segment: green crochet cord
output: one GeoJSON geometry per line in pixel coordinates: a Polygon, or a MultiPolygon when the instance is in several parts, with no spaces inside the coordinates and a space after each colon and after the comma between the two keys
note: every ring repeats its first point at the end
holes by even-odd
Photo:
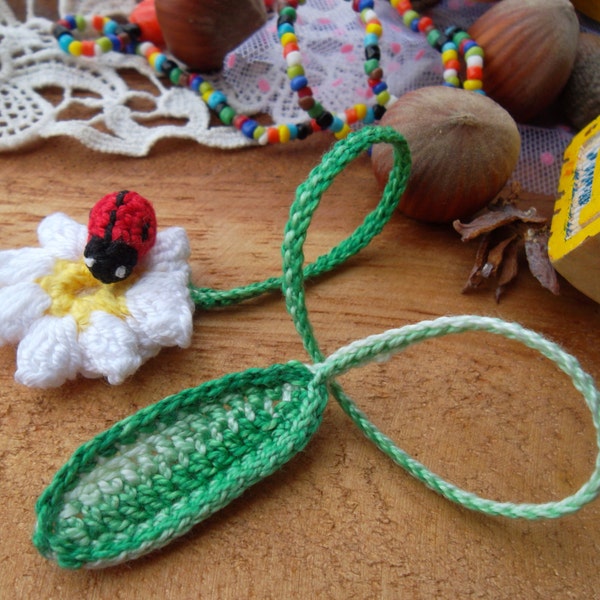
{"type": "Polygon", "coordinates": [[[387,455],[435,491],[457,503],[485,514],[532,519],[554,518],[574,512],[598,495],[600,488],[600,457],[588,482],[566,499],[542,504],[518,504],[484,499],[448,483],[404,452],[374,426],[336,382],[335,377],[352,368],[392,354],[420,341],[453,333],[478,330],[506,336],[539,351],[570,376],[576,389],[581,392],[591,411],[600,449],[599,395],[591,377],[582,370],[576,359],[545,338],[516,324],[490,318],[471,316],[444,317],[395,329],[354,342],[324,358],[314,335],[305,303],[304,280],[308,274],[319,274],[336,266],[368,243],[390,216],[408,177],[409,153],[403,137],[388,128],[366,128],[337,144],[299,188],[286,225],[282,250],[284,275],[226,293],[194,288],[192,293],[203,306],[225,305],[275,289],[283,290],[288,311],[314,364],[309,366],[296,361],[232,374],[180,392],[133,414],[80,447],[57,473],[36,504],[37,520],[33,541],[42,554],[68,569],[105,567],[132,559],[165,545],[242,494],[250,486],[271,474],[304,448],[320,424],[330,391],[357,426],[387,455]],[[303,266],[303,245],[314,210],[335,176],[372,143],[392,143],[395,151],[395,165],[379,205],[350,237],[308,267],[303,266]]]}

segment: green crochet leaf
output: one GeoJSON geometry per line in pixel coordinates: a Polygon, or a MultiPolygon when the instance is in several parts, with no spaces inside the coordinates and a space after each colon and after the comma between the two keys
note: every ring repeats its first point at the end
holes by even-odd
{"type": "Polygon", "coordinates": [[[299,362],[232,374],[171,396],[125,419],[79,448],[58,473],[36,504],[37,520],[34,542],[41,553],[66,568],[103,567],[136,557],[168,543],[236,498],[250,486],[274,472],[304,447],[320,424],[328,396],[326,385],[312,386],[313,372],[299,362]]]}

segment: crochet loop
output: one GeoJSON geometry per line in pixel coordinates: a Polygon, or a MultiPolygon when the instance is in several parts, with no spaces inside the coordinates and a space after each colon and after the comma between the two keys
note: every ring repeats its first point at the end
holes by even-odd
{"type": "Polygon", "coordinates": [[[344,392],[334,377],[350,369],[401,350],[416,342],[453,333],[482,330],[514,339],[543,354],[569,376],[591,410],[600,449],[599,394],[591,377],[583,371],[575,358],[537,333],[498,319],[473,316],[443,317],[387,331],[352,343],[325,357],[318,346],[305,304],[304,277],[329,271],[365,246],[378,233],[389,218],[405,186],[409,170],[409,151],[403,136],[388,128],[365,129],[336,144],[298,189],[285,230],[282,247],[283,276],[227,292],[191,289],[196,301],[205,306],[232,303],[281,286],[289,313],[314,364],[308,366],[296,361],[231,374],[175,394],[130,416],[81,446],[58,472],[36,504],[37,524],[33,540],[39,551],[65,568],[106,567],[134,558],[167,544],[244,492],[247,488],[277,470],[305,446],[319,426],[330,391],[355,424],[383,452],[432,489],[460,505],[491,515],[528,519],[555,518],[574,512],[598,496],[600,488],[600,454],[591,478],[576,493],[560,501],[537,504],[516,504],[485,499],[447,482],[403,451],[378,429],[344,392]],[[304,266],[303,244],[315,209],[336,175],[371,144],[381,142],[393,144],[396,160],[379,205],[348,238],[310,265],[304,266]]]}

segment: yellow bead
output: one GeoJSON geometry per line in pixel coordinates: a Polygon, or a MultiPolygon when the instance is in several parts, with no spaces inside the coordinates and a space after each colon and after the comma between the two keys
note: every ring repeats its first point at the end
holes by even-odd
{"type": "Polygon", "coordinates": [[[207,93],[212,93],[213,89],[212,85],[208,82],[207,81],[203,81],[200,85],[198,91],[201,96],[207,93]]]}
{"type": "Polygon", "coordinates": [[[148,56],[148,62],[153,69],[155,67],[155,63],[157,59],[161,54],[160,52],[154,52],[148,56]]]}
{"type": "Polygon", "coordinates": [[[401,0],[390,0],[390,3],[393,8],[396,8],[400,1],[401,0]]]}
{"type": "Polygon", "coordinates": [[[280,39],[281,46],[285,46],[289,43],[293,43],[297,42],[297,38],[295,34],[296,33],[287,32],[282,35],[280,39]]]}
{"type": "Polygon", "coordinates": [[[374,34],[378,37],[381,37],[383,31],[382,26],[378,23],[371,22],[367,24],[365,29],[366,33],[370,34],[374,34]]]}
{"type": "Polygon", "coordinates": [[[476,90],[482,89],[482,81],[473,79],[471,80],[465,80],[463,86],[465,90],[473,91],[476,90]]]}
{"type": "Polygon", "coordinates": [[[351,129],[348,124],[344,124],[344,127],[339,131],[334,133],[335,138],[339,139],[343,139],[347,137],[351,131],[351,129]]]}
{"type": "Polygon", "coordinates": [[[355,108],[358,119],[362,121],[366,117],[368,109],[367,105],[363,104],[357,104],[353,107],[355,108]]]}
{"type": "Polygon", "coordinates": [[[289,142],[291,135],[290,137],[290,132],[289,128],[285,125],[280,125],[278,126],[279,134],[279,139],[280,143],[285,143],[289,142]]]}
{"type": "Polygon", "coordinates": [[[388,102],[389,102],[391,97],[389,91],[385,90],[376,95],[376,99],[378,104],[384,106],[386,106],[388,102]]]}
{"type": "Polygon", "coordinates": [[[68,49],[69,53],[74,56],[81,56],[82,52],[82,45],[81,41],[75,40],[74,40],[69,44],[68,49]]]}
{"type": "Polygon", "coordinates": [[[447,49],[449,50],[444,51],[441,56],[442,62],[444,64],[451,60],[457,60],[458,58],[458,53],[456,50],[452,49],[447,49]]]}

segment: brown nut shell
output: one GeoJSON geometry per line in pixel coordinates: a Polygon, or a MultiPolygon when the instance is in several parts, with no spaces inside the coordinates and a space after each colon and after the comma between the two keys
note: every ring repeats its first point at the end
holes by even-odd
{"type": "Polygon", "coordinates": [[[228,52],[236,47],[266,22],[266,12],[263,0],[155,0],[157,18],[169,51],[190,69],[206,72],[218,70],[222,68],[224,58],[228,52]]]}
{"type": "MultiPolygon", "coordinates": [[[[381,120],[381,126],[391,126],[405,136],[411,152],[412,168],[406,189],[400,201],[399,210],[407,216],[424,221],[442,223],[468,217],[489,203],[503,187],[513,171],[518,159],[520,150],[520,136],[516,124],[509,113],[492,100],[480,94],[443,86],[423,87],[404,95],[391,106],[381,120]]],[[[393,153],[389,146],[380,144],[373,147],[372,162],[376,178],[381,186],[385,185],[393,163],[393,153]]]]}
{"type": "Polygon", "coordinates": [[[575,60],[579,30],[579,24],[574,7],[569,0],[501,0],[482,15],[469,29],[469,33],[483,49],[485,54],[483,86],[487,94],[508,110],[518,122],[527,122],[541,114],[558,96],[568,79],[575,60]]]}
{"type": "Polygon", "coordinates": [[[582,32],[579,35],[579,41],[575,63],[568,81],[560,96],[560,105],[569,122],[577,129],[582,129],[600,114],[600,35],[582,32]]]}

